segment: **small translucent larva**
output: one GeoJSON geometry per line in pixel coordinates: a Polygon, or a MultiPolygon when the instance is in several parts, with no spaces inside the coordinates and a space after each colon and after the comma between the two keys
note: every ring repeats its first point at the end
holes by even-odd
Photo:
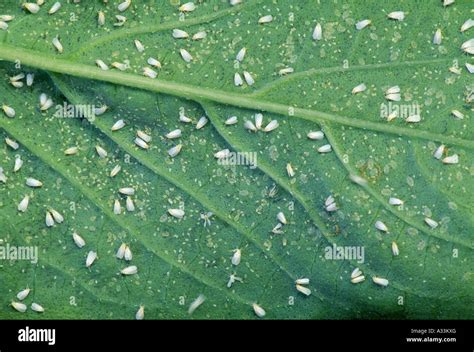
{"type": "Polygon", "coordinates": [[[113,131],[117,131],[121,129],[125,126],[125,123],[123,119],[119,119],[121,120],[116,121],[112,127],[111,130],[113,131]]]}
{"type": "Polygon", "coordinates": [[[386,279],[375,276],[373,277],[372,278],[374,283],[380,286],[386,287],[387,285],[388,287],[389,281],[386,279]]]}
{"type": "Polygon", "coordinates": [[[63,50],[63,46],[60,41],[58,36],[57,36],[53,39],[52,43],[55,48],[59,53],[63,53],[64,49],[63,50]]]}
{"type": "Polygon", "coordinates": [[[142,43],[138,40],[134,40],[134,43],[136,48],[139,53],[145,52],[144,51],[145,49],[142,43]]]}
{"type": "Polygon", "coordinates": [[[31,87],[33,85],[34,81],[34,74],[30,73],[26,75],[26,83],[28,87],[31,87]]]}
{"type": "Polygon", "coordinates": [[[273,16],[271,15],[265,15],[267,16],[260,17],[258,21],[259,24],[264,24],[269,23],[273,21],[273,16]]]}
{"type": "Polygon", "coordinates": [[[256,303],[253,303],[252,307],[253,307],[254,312],[259,318],[263,318],[266,314],[265,310],[260,306],[256,303]]]}
{"type": "Polygon", "coordinates": [[[113,67],[121,71],[125,71],[127,69],[127,65],[123,63],[118,62],[114,62],[110,65],[113,67]]]}
{"type": "Polygon", "coordinates": [[[95,62],[97,66],[101,69],[105,71],[110,69],[109,68],[105,63],[103,63],[105,62],[99,59],[98,58],[95,62]]]}
{"type": "Polygon", "coordinates": [[[61,3],[59,2],[55,2],[52,6],[48,12],[48,14],[53,14],[57,12],[61,7],[61,3]]]}
{"type": "Polygon", "coordinates": [[[399,254],[399,249],[397,243],[394,241],[393,240],[391,247],[392,248],[392,252],[393,256],[398,256],[399,254]]]}
{"type": "Polygon", "coordinates": [[[190,305],[188,309],[188,314],[193,314],[196,309],[204,303],[206,298],[205,297],[204,295],[200,294],[190,305]]]}
{"type": "Polygon", "coordinates": [[[3,104],[2,107],[2,109],[7,117],[11,118],[15,117],[16,113],[14,109],[11,107],[7,105],[3,104]]]}
{"type": "Polygon", "coordinates": [[[198,130],[202,128],[208,123],[208,119],[204,116],[202,116],[198,121],[196,125],[196,129],[198,130]]]}
{"type": "Polygon", "coordinates": [[[238,123],[238,119],[237,116],[232,116],[228,118],[225,122],[226,125],[233,125],[238,123]]]}
{"type": "Polygon", "coordinates": [[[362,83],[358,85],[352,89],[352,94],[354,95],[362,92],[366,90],[367,88],[365,84],[363,83],[362,83]]]}
{"type": "Polygon", "coordinates": [[[389,204],[392,205],[396,206],[403,205],[404,203],[401,199],[393,197],[390,197],[389,200],[389,204]]]}
{"type": "Polygon", "coordinates": [[[36,312],[38,313],[42,313],[44,312],[44,308],[40,305],[36,303],[32,303],[31,305],[31,309],[36,312]]]}
{"type": "Polygon", "coordinates": [[[308,278],[302,278],[295,280],[295,284],[300,285],[308,285],[310,283],[310,279],[308,278]]]}
{"type": "Polygon", "coordinates": [[[320,153],[327,153],[332,151],[332,146],[329,144],[325,144],[327,145],[324,145],[318,148],[317,151],[320,153]]]}
{"type": "Polygon", "coordinates": [[[30,291],[30,290],[31,289],[27,288],[21,291],[17,294],[17,299],[21,301],[22,301],[29,295],[30,291]]]}
{"type": "Polygon", "coordinates": [[[288,163],[286,166],[286,170],[289,178],[290,177],[291,178],[295,176],[295,172],[291,164],[292,163],[288,163]]]}
{"type": "Polygon", "coordinates": [[[240,49],[236,56],[236,60],[240,62],[242,62],[244,60],[246,53],[247,49],[244,47],[240,49]]]}
{"type": "Polygon", "coordinates": [[[64,221],[64,217],[57,211],[54,209],[50,209],[49,211],[51,214],[53,218],[56,223],[60,224],[64,221]]]}
{"type": "Polygon", "coordinates": [[[321,131],[312,131],[307,134],[308,139],[315,140],[322,140],[324,137],[324,133],[321,131]]]}
{"type": "Polygon", "coordinates": [[[279,127],[279,124],[277,120],[272,120],[263,130],[264,132],[268,132],[267,133],[272,131],[279,127]]]}
{"type": "Polygon", "coordinates": [[[181,129],[176,129],[172,131],[171,131],[165,135],[166,138],[171,139],[175,139],[181,137],[182,133],[181,129]]]}
{"type": "Polygon", "coordinates": [[[94,114],[97,116],[99,116],[103,114],[108,110],[108,106],[107,105],[103,105],[99,107],[94,109],[94,114]]]}
{"type": "Polygon", "coordinates": [[[127,10],[131,4],[131,0],[125,0],[125,1],[119,4],[117,8],[120,12],[123,12],[127,10]]]}
{"type": "Polygon", "coordinates": [[[375,228],[380,231],[384,232],[388,232],[388,228],[387,227],[382,221],[378,220],[375,223],[375,228]]]}
{"type": "Polygon", "coordinates": [[[224,159],[230,156],[230,150],[228,149],[224,149],[220,151],[219,151],[214,154],[214,157],[217,159],[224,159]]]}
{"type": "Polygon", "coordinates": [[[148,143],[150,143],[152,141],[152,137],[146,133],[140,130],[137,130],[137,137],[141,138],[143,140],[148,143]]]}
{"type": "Polygon", "coordinates": [[[14,169],[13,170],[14,172],[18,172],[21,168],[23,164],[23,161],[20,156],[17,156],[15,159],[14,169]]]}
{"type": "Polygon", "coordinates": [[[121,209],[121,205],[119,200],[115,200],[114,203],[113,210],[114,214],[119,215],[120,215],[122,211],[121,209]]]}
{"type": "Polygon", "coordinates": [[[442,34],[441,29],[437,29],[434,35],[433,40],[433,44],[436,45],[440,45],[442,41],[442,34]]]}
{"type": "Polygon", "coordinates": [[[16,310],[19,312],[23,313],[27,310],[27,306],[24,304],[20,302],[11,302],[11,306],[16,310]]]}
{"type": "Polygon", "coordinates": [[[193,59],[192,55],[185,49],[180,49],[180,53],[183,60],[188,63],[192,61],[193,59]]]}
{"type": "Polygon", "coordinates": [[[255,82],[252,76],[249,72],[245,71],[243,72],[244,78],[246,82],[249,86],[252,86],[255,82]]]}
{"type": "Polygon", "coordinates": [[[312,36],[313,40],[318,41],[322,39],[322,28],[320,24],[318,23],[317,23],[313,31],[313,32],[312,36]]]}
{"type": "Polygon", "coordinates": [[[467,19],[463,24],[460,29],[461,32],[464,32],[468,30],[473,27],[474,27],[474,20],[472,19],[467,19]]]}
{"type": "Polygon", "coordinates": [[[110,177],[115,177],[121,170],[121,166],[119,165],[117,165],[111,170],[110,177]]]}
{"type": "Polygon", "coordinates": [[[371,20],[365,19],[364,20],[360,20],[362,21],[357,22],[355,26],[357,30],[361,30],[365,28],[371,24],[371,20]]]}
{"type": "Polygon", "coordinates": [[[149,59],[148,57],[147,63],[151,66],[158,68],[161,68],[161,64],[157,59],[150,57],[149,59]]]}
{"type": "Polygon", "coordinates": [[[25,3],[21,6],[29,12],[33,14],[37,14],[40,9],[40,6],[38,4],[32,3],[25,3]]]}
{"type": "Polygon", "coordinates": [[[135,192],[134,188],[130,187],[123,187],[125,188],[120,188],[119,191],[120,194],[126,195],[130,196],[135,194],[135,192]]]}
{"type": "Polygon", "coordinates": [[[173,29],[172,34],[173,38],[178,39],[185,39],[189,37],[189,34],[186,32],[182,30],[178,29],[173,29]]]}
{"type": "Polygon", "coordinates": [[[26,185],[33,188],[38,188],[43,186],[43,183],[40,181],[33,178],[27,178],[26,181],[26,185]]]}
{"type": "Polygon", "coordinates": [[[464,114],[462,113],[458,110],[452,110],[451,113],[456,119],[464,119],[464,114]]]}
{"type": "Polygon", "coordinates": [[[459,156],[457,154],[453,154],[453,155],[445,157],[442,161],[445,164],[457,164],[459,161],[459,156]]]}
{"type": "Polygon", "coordinates": [[[97,258],[97,253],[93,251],[89,251],[87,256],[86,259],[86,267],[89,268],[90,268],[97,258]]]}
{"type": "Polygon", "coordinates": [[[256,132],[257,130],[257,129],[253,122],[249,120],[246,120],[244,124],[244,128],[253,132],[256,132]]]}
{"type": "Polygon", "coordinates": [[[95,148],[97,153],[100,158],[106,158],[108,154],[106,150],[100,146],[98,145],[97,144],[95,148]]]}
{"type": "Polygon", "coordinates": [[[182,149],[182,144],[179,144],[173,147],[168,150],[168,153],[170,157],[175,157],[179,154],[182,149]]]}
{"type": "Polygon", "coordinates": [[[97,22],[98,20],[98,25],[101,26],[105,25],[105,15],[103,11],[98,11],[98,17],[97,22]]]}
{"type": "Polygon", "coordinates": [[[296,290],[300,292],[306,296],[312,295],[311,294],[311,290],[308,288],[304,286],[297,284],[296,285],[296,290]]]}
{"type": "Polygon", "coordinates": [[[78,150],[79,150],[78,147],[74,146],[74,147],[67,148],[64,152],[65,155],[69,155],[68,156],[77,154],[78,150]]]}
{"type": "Polygon", "coordinates": [[[45,222],[47,227],[50,227],[54,226],[54,220],[50,212],[48,210],[46,213],[45,222]]]}
{"type": "Polygon", "coordinates": [[[116,258],[121,259],[125,258],[124,257],[127,246],[125,243],[122,243],[119,248],[116,254],[116,258]]]}
{"type": "Polygon", "coordinates": [[[192,40],[201,40],[205,38],[206,38],[207,34],[208,33],[204,31],[200,31],[196,33],[192,36],[192,40]]]}
{"type": "Polygon", "coordinates": [[[27,209],[29,204],[29,196],[25,196],[19,203],[17,208],[19,212],[26,212],[27,209]]]}
{"type": "Polygon", "coordinates": [[[191,12],[195,10],[196,8],[195,4],[193,2],[189,2],[180,6],[178,9],[181,12],[191,12]]]}
{"type": "Polygon", "coordinates": [[[237,86],[241,86],[243,85],[243,81],[241,76],[240,74],[236,72],[234,75],[234,85],[237,86]]]}
{"type": "Polygon", "coordinates": [[[438,227],[438,222],[437,222],[434,220],[430,218],[426,217],[424,220],[427,225],[431,228],[433,229],[437,227],[438,227]]]}
{"type": "Polygon", "coordinates": [[[78,248],[83,248],[85,245],[86,244],[84,239],[78,234],[75,232],[73,232],[72,237],[74,242],[78,248]]]}
{"type": "Polygon", "coordinates": [[[138,137],[137,136],[134,140],[134,143],[139,147],[143,149],[149,149],[149,145],[142,139],[138,137]]]}
{"type": "Polygon", "coordinates": [[[144,307],[145,306],[141,305],[136,313],[135,318],[137,320],[143,320],[144,318],[144,307]]]}
{"type": "Polygon", "coordinates": [[[283,212],[279,212],[277,215],[277,220],[281,223],[285,225],[287,224],[287,220],[283,212]]]}
{"type": "Polygon", "coordinates": [[[399,21],[403,21],[405,17],[405,15],[403,11],[395,11],[388,14],[387,15],[388,18],[391,19],[399,21]]]}
{"type": "Polygon", "coordinates": [[[411,115],[406,118],[405,121],[409,123],[417,123],[421,121],[421,116],[418,114],[413,114],[415,115],[411,115]]]}
{"type": "Polygon", "coordinates": [[[137,274],[138,270],[137,266],[136,266],[132,265],[134,266],[129,266],[121,270],[121,274],[124,275],[132,275],[137,274]]]}
{"type": "Polygon", "coordinates": [[[183,218],[185,214],[184,210],[180,209],[172,208],[173,209],[168,209],[168,213],[172,216],[178,219],[182,219],[183,218]]]}
{"type": "Polygon", "coordinates": [[[152,69],[148,67],[144,67],[143,70],[144,77],[145,76],[153,79],[156,78],[158,75],[158,73],[152,69]]]}
{"type": "Polygon", "coordinates": [[[278,73],[281,77],[282,76],[290,74],[294,72],[294,69],[291,67],[285,67],[287,68],[280,69],[278,73]]]}
{"type": "Polygon", "coordinates": [[[234,249],[234,253],[232,257],[231,262],[234,266],[238,266],[240,264],[241,260],[241,251],[240,249],[236,249],[235,251],[234,249]]]}

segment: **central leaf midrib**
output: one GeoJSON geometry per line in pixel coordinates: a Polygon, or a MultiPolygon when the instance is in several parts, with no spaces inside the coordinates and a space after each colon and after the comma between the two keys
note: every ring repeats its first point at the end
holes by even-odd
{"type": "Polygon", "coordinates": [[[474,149],[474,141],[464,139],[453,136],[442,135],[414,128],[407,128],[369,121],[351,118],[335,114],[295,107],[264,100],[248,95],[201,87],[180,83],[148,78],[136,74],[132,74],[111,70],[105,71],[93,66],[69,61],[58,57],[45,54],[0,43],[0,59],[13,62],[19,60],[25,65],[52,72],[112,83],[155,92],[168,94],[196,101],[207,101],[256,110],[260,110],[289,116],[291,110],[291,116],[315,122],[329,122],[361,129],[374,131],[408,137],[419,138],[474,149]]]}

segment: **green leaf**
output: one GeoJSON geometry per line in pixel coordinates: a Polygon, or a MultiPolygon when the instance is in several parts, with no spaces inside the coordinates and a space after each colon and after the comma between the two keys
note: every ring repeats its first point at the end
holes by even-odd
{"type": "Polygon", "coordinates": [[[445,9],[439,1],[387,3],[378,1],[315,4],[304,1],[247,1],[234,7],[223,1],[198,2],[195,11],[180,15],[177,4],[136,1],[122,15],[128,18],[122,27],[114,26],[119,1],[64,3],[57,13],[48,15],[48,3],[36,14],[30,14],[16,4],[1,3],[0,13],[16,16],[0,35],[0,69],[5,80],[0,86],[1,102],[16,109],[15,118],[0,117],[1,138],[11,137],[21,145],[17,151],[5,146],[0,152],[0,164],[8,180],[0,185],[0,226],[4,245],[38,247],[38,262],[6,260],[1,262],[0,318],[69,319],[80,318],[133,319],[140,305],[145,306],[145,319],[173,318],[256,319],[252,304],[257,303],[266,310],[266,318],[316,319],[373,318],[470,318],[474,312],[473,304],[474,146],[472,79],[463,65],[473,60],[459,49],[472,33],[458,30],[469,17],[469,4],[460,0],[445,9]],[[420,123],[409,123],[400,117],[388,122],[381,109],[388,106],[384,90],[399,85],[402,99],[395,106],[420,107],[420,123]],[[224,149],[257,157],[255,165],[221,165],[213,155],[224,149]],[[109,106],[102,116],[58,117],[61,106],[109,106]],[[17,292],[26,287],[33,289],[24,302],[44,305],[44,314],[28,310],[23,315],[9,307],[17,292]],[[249,132],[243,124],[262,112],[265,125],[276,119],[280,127],[270,132],[249,132]],[[361,251],[364,256],[335,260],[326,254],[336,246],[361,251]],[[35,74],[34,85],[14,88],[7,79],[21,72],[35,74]],[[125,197],[117,192],[121,187],[134,187],[135,212],[125,211],[125,197]],[[441,143],[446,146],[444,157],[458,154],[460,163],[449,165],[432,156],[441,143]],[[247,71],[255,78],[255,85],[234,86],[233,73],[247,71]],[[155,80],[142,75],[150,56],[162,63],[155,80]],[[173,39],[172,29],[183,29],[191,36],[200,31],[207,31],[204,40],[173,39]],[[50,228],[45,225],[46,212],[52,208],[64,215],[65,221],[50,228]],[[137,129],[153,136],[146,151],[133,143],[137,129]],[[126,71],[98,69],[94,61],[128,63],[126,71]],[[126,242],[134,254],[130,263],[114,257],[121,244],[126,242]],[[309,278],[309,297],[296,290],[295,279],[309,278]],[[55,105],[46,111],[39,110],[39,96],[45,92],[55,105]],[[207,300],[190,316],[189,305],[202,293],[207,300]],[[366,279],[358,284],[351,283],[351,272],[358,266],[366,279]],[[33,189],[25,185],[27,176],[42,180],[43,188],[33,189]],[[17,211],[17,204],[27,194],[31,201],[25,214],[17,211]],[[281,233],[272,233],[281,211],[289,222],[281,227],[281,233]],[[404,21],[389,20],[386,14],[398,10],[406,11],[404,21]],[[98,260],[88,269],[85,263],[88,251],[98,252],[98,260]],[[81,235],[87,244],[79,250],[72,240],[73,231],[81,235]],[[139,273],[125,277],[119,272],[128,265],[136,265],[139,273]],[[167,211],[175,207],[186,211],[183,219],[172,218],[167,211]],[[317,22],[322,25],[322,39],[316,42],[311,36],[317,22]],[[324,140],[308,140],[307,132],[323,130],[324,140]],[[444,33],[441,45],[431,44],[437,27],[444,33]],[[236,266],[230,262],[236,248],[242,250],[241,263],[236,266]],[[357,32],[355,22],[370,18],[372,25],[357,32]],[[178,128],[183,132],[179,139],[169,140],[164,135],[178,128]],[[332,195],[338,211],[326,211],[325,202],[332,195]],[[51,43],[57,35],[65,51],[60,55],[51,43]],[[180,57],[180,49],[186,49],[194,58],[189,64],[180,57]],[[182,151],[172,159],[167,150],[182,143],[182,151]],[[372,281],[375,276],[388,279],[389,285],[383,288],[372,281]],[[97,25],[97,11],[105,12],[106,25],[97,25]],[[242,63],[234,59],[243,46],[248,50],[242,63]],[[98,144],[108,152],[107,158],[99,158],[95,149],[98,144]],[[114,214],[114,200],[121,200],[123,214],[114,214]],[[25,162],[17,173],[13,167],[17,155],[25,162]],[[258,25],[258,18],[271,14],[274,21],[258,25]],[[404,200],[403,206],[389,205],[390,196],[404,200]],[[195,128],[202,115],[210,120],[202,129],[195,128]],[[111,127],[122,118],[126,127],[114,132],[111,127]],[[363,82],[368,89],[353,95],[352,89],[363,82]],[[387,225],[388,234],[375,228],[377,220],[387,225]],[[65,156],[65,149],[78,146],[78,154],[65,156]],[[181,112],[193,120],[189,124],[178,121],[181,112]],[[109,177],[115,164],[123,168],[117,176],[109,177]],[[332,151],[320,154],[317,149],[330,143],[332,151]],[[281,68],[293,67],[294,73],[280,76],[281,68]],[[424,218],[434,219],[439,226],[430,229],[424,218]],[[236,125],[224,124],[231,115],[239,118],[236,125]],[[136,50],[134,39],[144,44],[144,53],[136,50]],[[243,279],[227,287],[230,275],[243,279]],[[460,111],[465,119],[454,119],[452,109],[460,111]],[[391,246],[396,241],[400,254],[394,257],[391,246]],[[286,170],[289,163],[295,171],[291,178],[286,170]]]}

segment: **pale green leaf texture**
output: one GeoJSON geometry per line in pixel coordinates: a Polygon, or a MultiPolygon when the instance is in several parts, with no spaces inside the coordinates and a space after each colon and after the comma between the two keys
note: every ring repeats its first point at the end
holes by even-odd
{"type": "Polygon", "coordinates": [[[57,13],[49,15],[50,0],[35,14],[28,14],[17,0],[0,3],[0,14],[15,15],[6,31],[0,31],[0,102],[16,109],[16,117],[0,116],[0,134],[21,144],[16,152],[3,143],[0,162],[8,181],[0,184],[0,245],[38,246],[39,262],[1,260],[0,265],[0,319],[133,319],[140,305],[145,306],[145,319],[254,319],[253,302],[264,308],[268,319],[430,318],[435,319],[468,319],[474,317],[474,171],[473,80],[464,65],[474,61],[459,48],[474,35],[474,28],[461,34],[460,27],[472,14],[469,1],[458,1],[445,9],[440,1],[310,1],[246,1],[234,7],[222,0],[197,2],[195,11],[181,15],[173,2],[133,0],[123,27],[114,26],[119,1],[91,1],[63,5],[57,13]],[[417,103],[421,108],[421,122],[410,124],[399,117],[390,122],[380,116],[386,88],[400,85],[402,105],[417,103]],[[54,117],[57,104],[107,104],[108,112],[94,119],[54,117]],[[227,148],[235,152],[257,152],[257,167],[219,165],[213,154],[227,148]],[[334,245],[364,248],[365,261],[326,259],[327,248],[334,245]],[[24,302],[44,305],[45,313],[17,312],[9,305],[21,288],[33,289],[24,302]],[[135,187],[135,212],[113,213],[114,200],[125,201],[118,188],[135,187]],[[277,119],[280,127],[269,133],[244,130],[244,122],[261,111],[265,125],[277,119]],[[7,78],[22,72],[36,74],[33,87],[14,88],[7,78]],[[447,165],[432,156],[440,144],[446,145],[445,156],[459,154],[459,164],[447,165]],[[66,221],[48,229],[44,216],[50,207],[62,212],[66,221]],[[162,63],[156,80],[142,75],[150,56],[162,63]],[[250,71],[256,85],[234,86],[234,72],[250,71]],[[148,150],[139,149],[133,142],[138,129],[153,136],[148,150]],[[192,34],[206,30],[207,36],[202,40],[172,38],[175,27],[192,34]],[[128,243],[134,255],[130,264],[114,256],[121,243],[128,243]],[[94,61],[129,63],[128,70],[99,70],[94,61]],[[295,279],[309,277],[312,294],[308,298],[295,289],[295,279]],[[271,233],[281,210],[289,221],[280,234],[271,233]],[[39,108],[39,94],[46,93],[55,105],[43,113],[39,108]],[[207,300],[190,316],[188,305],[202,293],[207,300]],[[359,284],[351,283],[351,272],[358,266],[367,279],[359,284]],[[25,186],[27,176],[42,180],[44,187],[35,190],[25,186]],[[332,194],[339,210],[327,213],[323,202],[332,194]],[[87,270],[84,260],[90,250],[98,252],[98,260],[87,270]],[[74,230],[86,240],[86,246],[79,250],[71,239],[74,230]],[[17,211],[18,202],[27,194],[31,202],[25,214],[17,211]],[[404,10],[405,21],[387,20],[387,12],[404,10]],[[124,277],[119,271],[129,265],[137,265],[139,274],[124,277]],[[183,219],[172,218],[166,210],[181,207],[186,211],[183,219]],[[307,132],[324,130],[325,140],[309,141],[307,132]],[[373,275],[389,279],[389,287],[380,287],[372,282],[373,275]],[[238,247],[242,253],[241,264],[234,267],[230,259],[238,247]],[[316,23],[322,24],[322,41],[311,38],[316,23]],[[50,42],[58,35],[65,51],[60,55],[50,42]],[[172,159],[166,151],[181,142],[182,152],[172,159]],[[355,22],[370,18],[371,26],[357,32],[355,22]],[[175,141],[163,136],[179,127],[183,135],[175,141]],[[441,46],[431,43],[437,28],[444,34],[441,46]],[[186,64],[178,51],[187,49],[195,60],[186,64]],[[100,160],[95,150],[96,144],[108,151],[108,157],[100,160]],[[209,123],[199,130],[194,127],[201,116],[207,116],[209,123]],[[248,50],[241,64],[234,59],[242,46],[248,50]],[[105,12],[106,25],[97,26],[97,11],[105,12]],[[362,82],[368,89],[354,96],[350,91],[362,82]],[[402,207],[388,205],[390,196],[404,200],[402,207]],[[25,160],[22,169],[13,173],[15,157],[25,160]],[[377,219],[387,224],[388,234],[375,229],[377,219]],[[111,126],[121,118],[127,125],[114,133],[111,126]],[[179,121],[180,110],[194,121],[188,124],[179,121]],[[119,163],[123,170],[112,179],[109,172],[119,163]],[[261,25],[258,18],[272,14],[273,22],[261,25]],[[76,145],[78,154],[66,157],[64,150],[76,145]],[[440,224],[432,230],[423,219],[432,218],[440,224]],[[333,151],[322,154],[316,150],[329,143],[333,151]],[[136,38],[146,47],[141,54],[134,46],[136,38]],[[280,69],[293,67],[293,74],[279,76],[280,69]],[[454,119],[451,110],[462,111],[465,119],[454,119]],[[236,115],[239,123],[229,126],[223,122],[236,115]],[[226,287],[231,274],[243,279],[226,287]],[[400,256],[392,255],[392,241],[398,244],[400,256]],[[289,178],[286,168],[290,162],[296,174],[289,178]],[[360,176],[365,183],[352,182],[350,175],[360,176]],[[201,217],[211,212],[210,225],[201,217]],[[448,70],[452,67],[459,67],[459,75],[448,70]]]}

